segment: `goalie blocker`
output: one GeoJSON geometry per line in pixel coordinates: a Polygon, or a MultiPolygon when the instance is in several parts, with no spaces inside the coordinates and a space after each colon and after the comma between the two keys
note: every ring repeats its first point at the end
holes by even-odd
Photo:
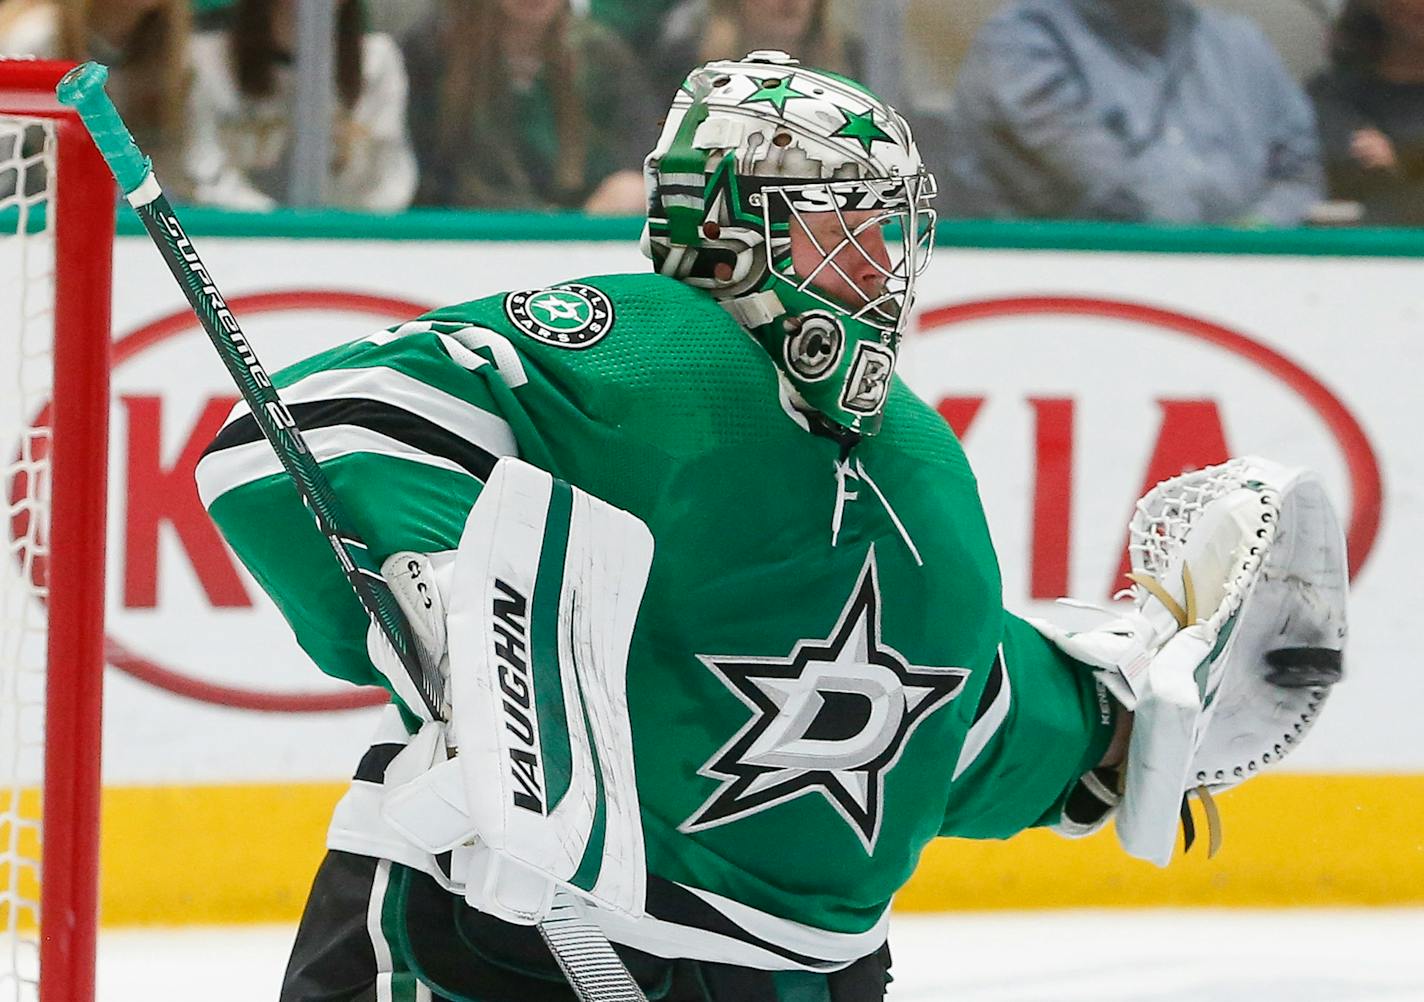
{"type": "MultiPolygon", "coordinates": [[[[388,769],[383,816],[396,830],[427,853],[451,852],[451,880],[474,909],[525,926],[546,920],[555,906],[555,889],[563,888],[596,905],[635,919],[643,914],[646,872],[625,687],[627,653],[652,558],[653,538],[641,520],[518,460],[505,458],[496,465],[471,511],[457,552],[430,558],[408,553],[393,555],[384,567],[396,594],[411,614],[421,650],[436,656],[449,676],[449,724],[430,720],[388,769]]],[[[394,679],[402,674],[388,646],[371,637],[372,662],[394,679]]]]}
{"type": "Polygon", "coordinates": [[[1249,456],[1162,482],[1140,501],[1129,527],[1134,609],[1123,617],[1085,633],[1070,633],[1040,620],[1033,624],[1066,653],[1099,669],[1099,677],[1135,718],[1124,770],[1097,769],[1084,776],[1070,798],[1059,832],[1075,837],[1096,831],[1116,811],[1118,839],[1129,853],[1165,867],[1172,855],[1180,816],[1189,849],[1194,831],[1186,797],[1195,793],[1205,808],[1213,854],[1220,843],[1220,828],[1212,795],[1246,780],[1291,751],[1313,724],[1333,684],[1342,677],[1348,574],[1343,531],[1319,478],[1308,471],[1249,456]]]}

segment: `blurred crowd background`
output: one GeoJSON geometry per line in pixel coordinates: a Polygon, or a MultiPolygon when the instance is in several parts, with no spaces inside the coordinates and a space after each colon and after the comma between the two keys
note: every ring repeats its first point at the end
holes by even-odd
{"type": "Polygon", "coordinates": [[[644,208],[641,166],[676,87],[693,65],[762,48],[785,49],[806,63],[863,79],[904,111],[940,184],[940,216],[955,219],[1069,219],[1249,226],[1424,225],[1424,0],[0,0],[0,54],[104,61],[113,68],[111,92],[170,190],[187,202],[250,210],[302,203],[387,212],[418,206],[636,214],[644,208]],[[297,158],[318,150],[316,188],[299,190],[297,158]]]}

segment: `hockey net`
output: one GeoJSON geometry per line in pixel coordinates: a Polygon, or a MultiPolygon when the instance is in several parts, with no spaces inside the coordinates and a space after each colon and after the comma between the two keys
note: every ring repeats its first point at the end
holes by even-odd
{"type": "Polygon", "coordinates": [[[54,87],[66,67],[54,63],[0,60],[0,477],[6,509],[4,558],[0,560],[0,1001],[88,1002],[92,1001],[97,910],[100,688],[102,668],[103,561],[110,283],[114,205],[113,184],[81,126],[53,101],[54,87]]]}

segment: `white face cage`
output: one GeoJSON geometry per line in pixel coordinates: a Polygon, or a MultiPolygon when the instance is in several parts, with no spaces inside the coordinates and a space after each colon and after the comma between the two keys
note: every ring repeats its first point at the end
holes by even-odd
{"type": "Polygon", "coordinates": [[[932,174],[922,169],[917,175],[768,187],[761,192],[763,234],[771,253],[771,273],[779,280],[815,298],[833,311],[888,333],[899,333],[914,301],[915,284],[932,256],[937,215],[931,204],[938,188],[932,174]],[[791,249],[791,231],[799,228],[811,243],[820,261],[803,275],[794,270],[791,249]],[[867,262],[879,278],[868,288],[848,272],[862,272],[867,262]],[[824,290],[829,283],[842,292],[842,299],[831,297],[824,290]],[[785,231],[773,228],[777,222],[789,224],[785,231]]]}

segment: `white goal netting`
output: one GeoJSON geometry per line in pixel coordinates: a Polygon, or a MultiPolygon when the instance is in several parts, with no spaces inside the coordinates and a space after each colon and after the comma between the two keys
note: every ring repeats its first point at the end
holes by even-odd
{"type": "Polygon", "coordinates": [[[44,577],[50,504],[48,411],[53,386],[54,242],[51,179],[55,177],[55,137],[50,123],[0,115],[0,451],[5,550],[0,569],[0,1002],[38,997],[40,798],[43,762],[46,626],[44,577]]]}

